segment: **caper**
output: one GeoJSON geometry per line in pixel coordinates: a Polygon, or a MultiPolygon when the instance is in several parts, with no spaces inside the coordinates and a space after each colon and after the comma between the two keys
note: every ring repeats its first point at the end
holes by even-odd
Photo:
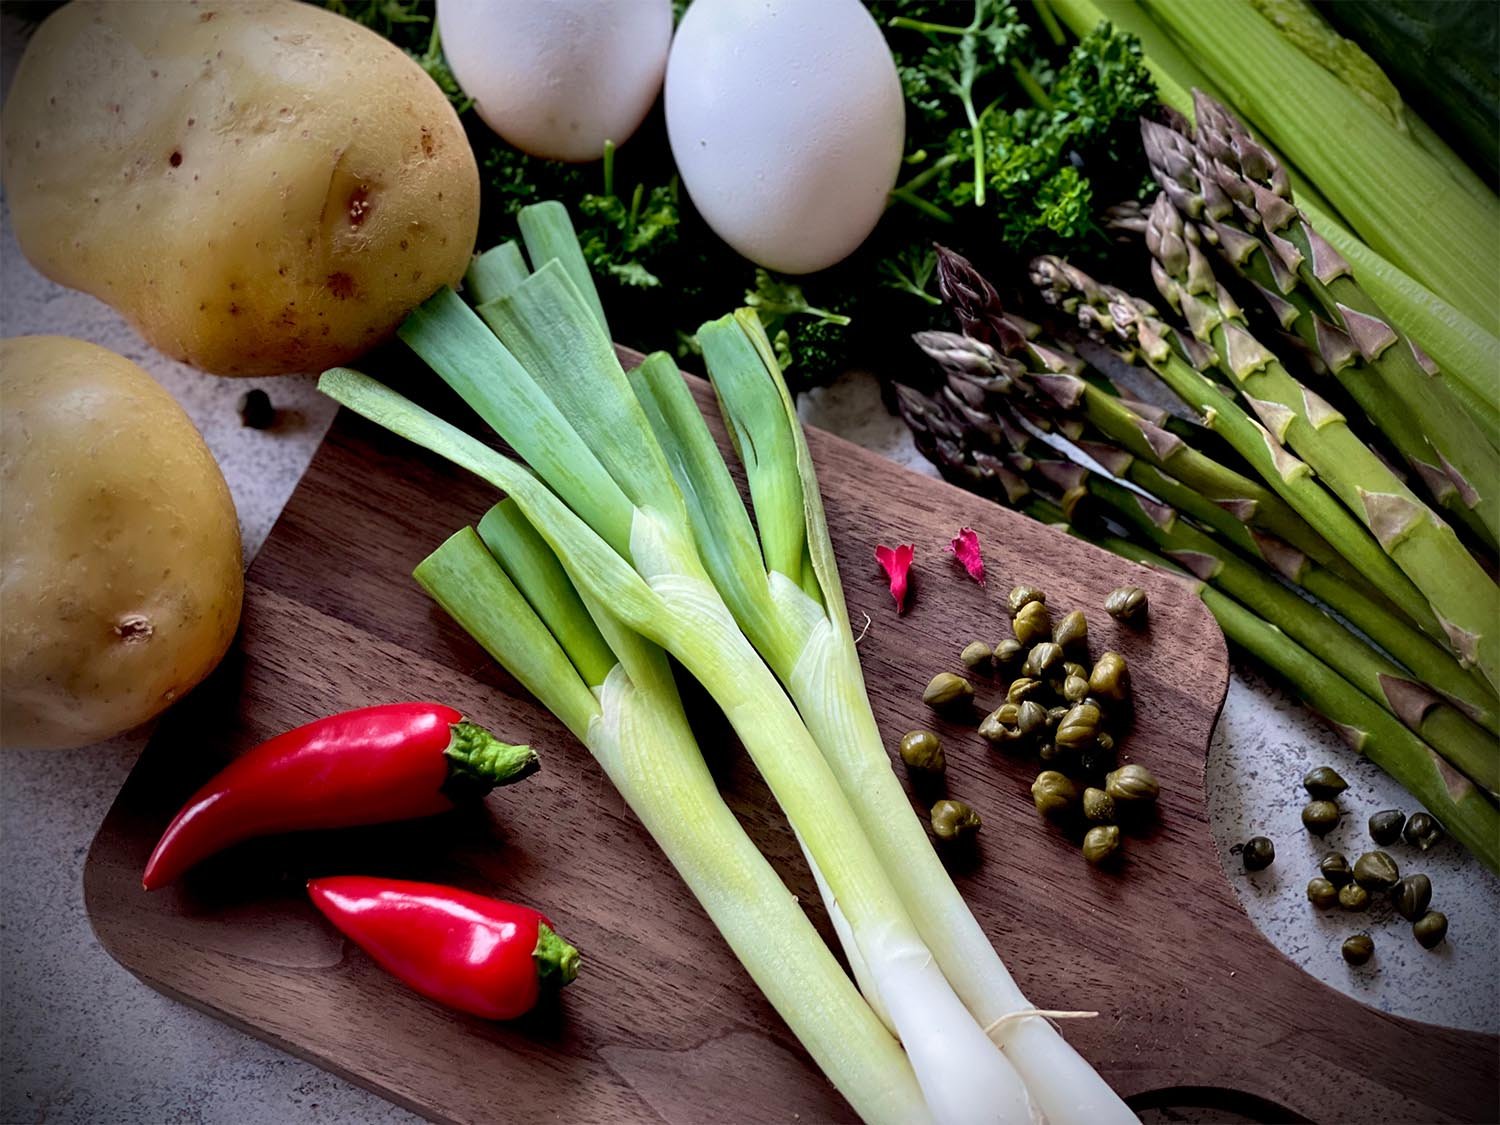
{"type": "Polygon", "coordinates": [[[1034,803],[1041,814],[1051,818],[1061,817],[1069,811],[1079,798],[1077,786],[1062,773],[1051,770],[1043,770],[1036,778],[1031,788],[1034,803]]]}
{"type": "Polygon", "coordinates": [[[1338,888],[1326,878],[1316,877],[1309,881],[1306,892],[1308,900],[1317,908],[1321,910],[1331,908],[1338,900],[1338,888]]]}
{"type": "Polygon", "coordinates": [[[923,730],[913,730],[904,735],[900,740],[899,749],[900,757],[909,769],[929,773],[937,773],[945,769],[946,763],[939,736],[931,731],[923,730]]]}
{"type": "Polygon", "coordinates": [[[1393,809],[1375,813],[1369,819],[1368,826],[1370,835],[1373,841],[1383,846],[1394,844],[1400,837],[1406,818],[1404,813],[1393,809]]]}
{"type": "Polygon", "coordinates": [[[1301,814],[1302,823],[1309,832],[1320,837],[1325,836],[1338,825],[1340,818],[1340,810],[1331,800],[1313,800],[1305,806],[1301,814]]]}
{"type": "Polygon", "coordinates": [[[1383,851],[1373,851],[1362,855],[1354,862],[1353,873],[1355,883],[1371,891],[1385,891],[1394,887],[1400,879],[1399,869],[1393,858],[1383,851]]]}
{"type": "Polygon", "coordinates": [[[1105,792],[1118,803],[1145,803],[1157,800],[1160,790],[1159,783],[1145,766],[1131,762],[1111,772],[1105,777],[1105,792]]]}
{"type": "Polygon", "coordinates": [[[1093,745],[1099,733],[1102,716],[1097,706],[1086,701],[1074,705],[1058,724],[1054,737],[1059,746],[1080,750],[1093,745]]]}
{"type": "Polygon", "coordinates": [[[1084,790],[1082,797],[1082,806],[1085,819],[1096,824],[1112,824],[1116,819],[1117,814],[1114,800],[1104,790],[1094,787],[1089,787],[1084,790]]]}
{"type": "Polygon", "coordinates": [[[1055,729],[1062,719],[1066,715],[1070,708],[1066,706],[1055,706],[1048,709],[1046,717],[1046,727],[1049,731],[1055,729]]]}
{"type": "Polygon", "coordinates": [[[1018,585],[1011,590],[1007,599],[1011,615],[1015,617],[1025,606],[1034,602],[1045,604],[1046,598],[1045,592],[1027,585],[1018,585]]]}
{"type": "Polygon", "coordinates": [[[1102,731],[1096,736],[1095,749],[1106,755],[1113,754],[1115,747],[1115,741],[1112,735],[1106,731],[1102,731]]]}
{"type": "Polygon", "coordinates": [[[1358,912],[1367,909],[1370,901],[1370,895],[1368,891],[1352,881],[1339,889],[1338,898],[1339,904],[1342,909],[1349,912],[1358,912]]]}
{"type": "Polygon", "coordinates": [[[1341,947],[1342,956],[1349,964],[1357,966],[1366,964],[1374,954],[1374,942],[1368,934],[1361,933],[1353,935],[1345,940],[1341,947]]]}
{"type": "Polygon", "coordinates": [[[1403,837],[1407,843],[1417,847],[1424,852],[1439,842],[1443,836],[1443,829],[1436,819],[1427,812],[1419,811],[1409,816],[1403,831],[1403,837]]]}
{"type": "Polygon", "coordinates": [[[1322,766],[1314,769],[1306,774],[1303,780],[1304,787],[1314,800],[1332,800],[1349,787],[1347,783],[1332,767],[1322,766]]]}
{"type": "Polygon", "coordinates": [[[1089,676],[1089,687],[1091,695],[1117,704],[1125,702],[1129,697],[1130,691],[1128,669],[1124,656],[1113,652],[1105,652],[1096,662],[1089,676]]]}
{"type": "Polygon", "coordinates": [[[1089,829],[1083,838],[1082,851],[1085,859],[1091,864],[1098,865],[1109,859],[1120,847],[1120,829],[1113,825],[1098,825],[1089,829]]]}
{"type": "Polygon", "coordinates": [[[977,671],[985,671],[993,664],[994,649],[986,643],[981,641],[974,641],[966,645],[960,654],[960,660],[967,668],[977,671]]]}
{"type": "Polygon", "coordinates": [[[1436,911],[1429,911],[1414,923],[1412,929],[1414,937],[1425,949],[1433,949],[1445,939],[1448,929],[1448,921],[1445,915],[1436,911]]]}
{"type": "Polygon", "coordinates": [[[988,714],[979,725],[977,731],[980,737],[993,744],[998,744],[1016,741],[1020,736],[1019,726],[1020,704],[1005,703],[988,714]]]}
{"type": "Polygon", "coordinates": [[[1079,676],[1070,674],[1065,677],[1062,686],[1062,697],[1070,703],[1079,703],[1088,695],[1089,689],[1088,680],[1079,676]]]}
{"type": "Polygon", "coordinates": [[[1246,842],[1241,853],[1242,864],[1247,871],[1258,872],[1271,866],[1275,859],[1275,844],[1266,836],[1254,836],[1246,842]]]}
{"type": "Polygon", "coordinates": [[[1012,629],[1016,640],[1027,647],[1050,640],[1051,632],[1051,622],[1050,615],[1044,603],[1039,601],[1033,601],[1024,605],[1016,614],[1012,622],[1012,629]]]}
{"type": "Polygon", "coordinates": [[[1086,617],[1083,612],[1075,610],[1065,615],[1054,630],[1054,641],[1071,654],[1082,654],[1087,652],[1088,629],[1086,617]]]}
{"type": "Polygon", "coordinates": [[[1420,873],[1403,877],[1397,884],[1393,892],[1393,901],[1398,912],[1409,921],[1415,922],[1427,913],[1431,901],[1432,889],[1429,877],[1420,873]]]}
{"type": "Polygon", "coordinates": [[[1074,676],[1087,680],[1089,675],[1089,670],[1086,665],[1073,661],[1065,661],[1062,667],[1063,677],[1074,676]]]}
{"type": "Polygon", "coordinates": [[[1007,638],[995,644],[992,656],[995,667],[1002,671],[1009,671],[1014,669],[1024,657],[1027,649],[1018,641],[1013,638],[1007,638]]]}
{"type": "Polygon", "coordinates": [[[1114,619],[1129,623],[1138,623],[1144,620],[1148,611],[1148,600],[1146,592],[1138,586],[1124,586],[1111,591],[1104,602],[1106,611],[1114,619]]]}
{"type": "Polygon", "coordinates": [[[1063,661],[1063,651],[1061,646],[1052,642],[1042,642],[1031,648],[1023,665],[1022,675],[1038,679],[1044,679],[1058,671],[1063,661]]]}
{"type": "Polygon", "coordinates": [[[941,840],[950,841],[966,837],[979,830],[981,826],[981,819],[978,813],[965,802],[949,799],[938,800],[932,807],[930,815],[933,832],[941,840]]]}
{"type": "Polygon", "coordinates": [[[1024,676],[1013,680],[1007,691],[1006,700],[1012,703],[1019,703],[1029,700],[1038,700],[1047,693],[1046,683],[1039,680],[1024,676]]]}
{"type": "Polygon", "coordinates": [[[1319,870],[1323,877],[1338,887],[1342,887],[1352,881],[1353,875],[1351,867],[1347,859],[1342,853],[1332,852],[1323,856],[1319,863],[1319,870]]]}
{"type": "Polygon", "coordinates": [[[1048,739],[1038,745],[1037,749],[1039,760],[1043,763],[1049,765],[1062,765],[1070,752],[1063,751],[1052,741],[1048,739]]]}
{"type": "Polygon", "coordinates": [[[972,700],[974,693],[973,685],[962,676],[947,672],[942,672],[933,677],[923,692],[923,702],[934,708],[956,707],[972,700]]]}
{"type": "Polygon", "coordinates": [[[1031,737],[1045,730],[1047,709],[1037,702],[1032,700],[1025,700],[1018,706],[1017,726],[1021,735],[1025,737],[1031,737]]]}

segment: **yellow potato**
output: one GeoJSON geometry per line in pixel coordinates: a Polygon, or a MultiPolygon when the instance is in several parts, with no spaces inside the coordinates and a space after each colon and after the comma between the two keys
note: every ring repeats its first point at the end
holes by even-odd
{"type": "Polygon", "coordinates": [[[95,742],[146,722],[203,679],[225,653],[238,623],[243,589],[240,542],[235,507],[218,466],[189,418],[164,389],[134,363],[102,347],[65,337],[21,337],[0,341],[0,490],[5,508],[0,527],[0,743],[8,747],[75,747],[95,742]]]}
{"type": "Polygon", "coordinates": [[[4,171],[14,226],[23,252],[41,272],[62,284],[89,292],[118,309],[161,351],[209,371],[233,376],[318,370],[350,360],[391,333],[406,313],[442,285],[459,282],[473,248],[479,208],[478,171],[462,127],[442,92],[406,54],[373,32],[331,12],[292,0],[150,3],[73,1],[50,16],[33,35],[16,73],[3,113],[4,171]]]}

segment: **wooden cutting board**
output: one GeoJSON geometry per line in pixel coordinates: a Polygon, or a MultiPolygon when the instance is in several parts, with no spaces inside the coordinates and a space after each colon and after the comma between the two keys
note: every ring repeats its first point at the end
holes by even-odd
{"type": "MultiPolygon", "coordinates": [[[[86,907],[103,947],[145,982],[439,1121],[675,1122],[847,1121],[852,1115],[785,1029],[586,752],[429,601],[408,576],[421,557],[497,499],[485,485],[342,412],[250,571],[241,636],[216,676],[172,712],[142,756],[93,842],[85,873],[86,907]],[[138,877],[156,837],[182,801],[229,758],[271,735],[327,713],[382,700],[443,699],[508,738],[537,746],[542,773],[476,808],[420,823],[254,842],[206,863],[178,887],[147,895],[138,877]],[[313,913],[301,890],[309,875],[358,871],[448,882],[543,907],[584,954],[584,973],[556,1001],[518,1022],[496,1026],[445,1011],[385,976],[313,913]]],[[[985,817],[977,850],[949,856],[958,884],[1030,999],[1044,1008],[1101,1010],[1100,1019],[1068,1023],[1064,1033],[1134,1106],[1209,1104],[1279,1120],[1496,1120],[1496,1040],[1410,1022],[1377,1013],[1307,977],[1260,937],[1237,903],[1209,832],[1203,791],[1205,750],[1227,686],[1225,645],[1212,619],[1186,588],[821,432],[810,433],[855,628],[871,618],[860,650],[876,714],[891,746],[905,730],[930,724],[946,738],[949,792],[970,801],[985,817]],[[989,750],[965,723],[937,722],[920,702],[921,687],[971,639],[1006,636],[1005,591],[1019,580],[1044,586],[1052,607],[1088,611],[1094,651],[1119,649],[1132,665],[1139,714],[1124,756],[1149,764],[1163,784],[1159,820],[1142,836],[1130,838],[1122,870],[1098,872],[1034,813],[1028,791],[1036,766],[989,750]],[[898,618],[871,555],[878,542],[916,544],[912,603],[898,618]],[[1151,628],[1138,634],[1118,627],[1100,608],[1107,591],[1127,580],[1150,590],[1151,628]],[[963,525],[980,531],[990,582],[974,586],[942,548],[963,525]]],[[[759,778],[712,709],[698,706],[704,748],[736,813],[826,934],[831,935],[794,841],[759,778]]],[[[424,395],[455,418],[464,416],[444,390],[424,395]]],[[[995,706],[1001,689],[982,682],[980,704],[995,706]]]]}

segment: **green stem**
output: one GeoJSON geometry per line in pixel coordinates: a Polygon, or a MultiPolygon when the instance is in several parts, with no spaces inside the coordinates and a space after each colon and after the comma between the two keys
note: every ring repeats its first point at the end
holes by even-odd
{"type": "Polygon", "coordinates": [[[1104,503],[1113,514],[1150,540],[1177,563],[1247,605],[1343,675],[1367,696],[1414,730],[1466,776],[1491,794],[1500,794],[1500,743],[1412,679],[1396,664],[1371,648],[1333,619],[1250,564],[1227,547],[1183,521],[1169,508],[1143,506],[1135,495],[1119,485],[1091,474],[1085,483],[1089,493],[1104,503]]]}
{"type": "MultiPolygon", "coordinates": [[[[1473,785],[1453,771],[1430,747],[1316,657],[1237,602],[1197,580],[1192,587],[1220,625],[1228,639],[1273,670],[1314,709],[1330,721],[1354,750],[1373,761],[1438,818],[1450,833],[1493,871],[1500,874],[1500,811],[1473,785]]],[[[1099,545],[1133,561],[1170,570],[1175,569],[1158,555],[1113,536],[1090,537],[1099,545]]]]}
{"type": "Polygon", "coordinates": [[[1010,65],[1013,75],[1023,90],[1037,108],[1050,112],[1054,107],[1054,102],[1021,59],[1011,58],[1010,65]]]}
{"type": "Polygon", "coordinates": [[[934,204],[914,194],[907,187],[897,187],[890,191],[888,198],[904,203],[940,222],[951,224],[955,221],[954,216],[949,212],[934,204]]]}

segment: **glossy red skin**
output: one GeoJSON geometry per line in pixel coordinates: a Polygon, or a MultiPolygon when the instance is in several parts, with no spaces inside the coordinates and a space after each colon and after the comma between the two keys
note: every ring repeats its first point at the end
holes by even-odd
{"type": "Polygon", "coordinates": [[[441,791],[450,771],[444,753],[452,738],[451,726],[462,719],[462,713],[444,705],[417,701],[368,707],[321,719],[273,738],[234,760],[193,796],[166,829],[146,866],[142,884],[148,891],[169,884],[195,864],[230,845],[257,836],[292,831],[348,827],[435,815],[455,806],[441,791]]]}
{"type": "Polygon", "coordinates": [[[533,1008],[541,992],[534,953],[542,924],[552,928],[550,920],[535,910],[443,885],[361,876],[335,876],[310,881],[307,888],[313,902],[335,926],[389,972],[431,1000],[486,1019],[504,1020],[518,1017],[533,1008]]]}

